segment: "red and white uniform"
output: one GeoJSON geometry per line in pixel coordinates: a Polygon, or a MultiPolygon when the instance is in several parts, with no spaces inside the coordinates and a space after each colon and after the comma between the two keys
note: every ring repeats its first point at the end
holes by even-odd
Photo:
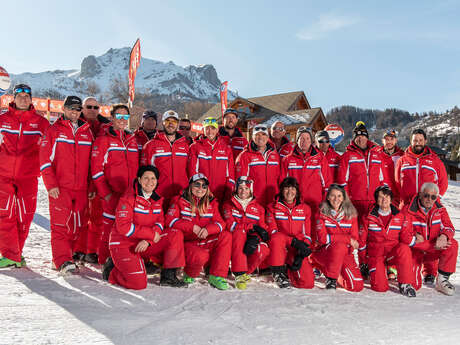
{"type": "MultiPolygon", "coordinates": [[[[276,201],[269,206],[267,214],[267,219],[268,231],[270,235],[270,241],[269,245],[270,251],[270,265],[276,267],[282,266],[286,264],[292,264],[293,260],[297,253],[297,250],[291,246],[293,238],[300,240],[311,246],[311,211],[308,205],[302,203],[289,205],[279,201],[276,201]]],[[[301,268],[297,271],[288,270],[288,275],[292,285],[298,288],[304,288],[309,289],[314,287],[314,274],[308,258],[304,258],[301,268]]]]}
{"type": "Polygon", "coordinates": [[[134,132],[138,145],[138,147],[140,158],[143,146],[150,140],[153,139],[156,133],[156,131],[154,131],[151,133],[146,133],[143,129],[142,127],[141,127],[134,132]]]}
{"type": "Polygon", "coordinates": [[[312,254],[312,262],[317,265],[326,276],[332,279],[338,279],[338,283],[347,290],[355,292],[360,292],[363,288],[363,280],[359,269],[355,261],[352,248],[350,242],[351,238],[358,240],[358,225],[356,216],[350,219],[343,216],[337,218],[320,213],[320,217],[318,221],[317,228],[318,241],[321,246],[312,254]]]}
{"type": "Polygon", "coordinates": [[[172,143],[168,140],[164,132],[158,132],[153,139],[148,142],[144,147],[142,152],[141,165],[152,165],[158,168],[160,172],[157,191],[159,195],[165,198],[165,207],[169,207],[169,203],[173,197],[179,195],[183,189],[187,187],[188,183],[187,166],[189,150],[189,145],[185,137],[177,133],[176,140],[172,143]]]}
{"type": "Polygon", "coordinates": [[[219,130],[219,136],[223,137],[227,143],[232,149],[234,162],[238,156],[244,149],[248,144],[248,140],[244,137],[239,128],[235,128],[235,132],[234,132],[233,136],[230,137],[230,136],[224,127],[220,127],[219,130]]]}
{"type": "Polygon", "coordinates": [[[339,166],[341,158],[341,155],[336,152],[332,146],[329,146],[328,150],[325,155],[325,157],[328,163],[329,169],[330,182],[333,183],[337,183],[339,174],[339,166]]]}
{"type": "Polygon", "coordinates": [[[310,146],[309,151],[303,154],[297,145],[293,152],[284,158],[281,163],[281,170],[280,181],[287,177],[294,177],[299,184],[302,201],[310,206],[313,218],[315,218],[318,210],[320,202],[324,199],[327,189],[331,182],[330,179],[328,163],[323,153],[314,146],[310,146]]]}
{"type": "Polygon", "coordinates": [[[8,111],[0,115],[0,160],[3,164],[0,164],[0,252],[2,256],[20,263],[23,248],[29,232],[29,228],[35,212],[38,187],[38,176],[40,175],[39,150],[41,140],[49,124],[47,120],[38,114],[32,106],[26,111],[17,110],[14,103],[10,103],[8,111]]]}
{"type": "Polygon", "coordinates": [[[108,241],[115,219],[115,212],[119,199],[131,186],[137,174],[139,160],[137,142],[135,136],[129,132],[115,131],[111,126],[104,135],[97,138],[93,146],[91,161],[91,174],[99,196],[103,199],[103,220],[104,228],[99,247],[99,263],[103,264],[109,255],[108,241]],[[110,193],[111,195],[110,200],[104,200],[110,193]]]}
{"type": "Polygon", "coordinates": [[[164,215],[162,207],[163,199],[155,192],[147,199],[142,194],[141,189],[137,183],[133,191],[131,190],[121,197],[117,207],[115,225],[110,235],[110,253],[115,266],[109,275],[109,282],[131,289],[144,289],[147,285],[147,276],[144,264],[144,258],[148,259],[152,256],[161,257],[164,269],[184,267],[185,263],[184,254],[183,235],[180,231],[172,230],[164,231],[164,215]],[[135,252],[136,245],[142,240],[146,240],[150,244],[145,252],[135,252]],[[160,239],[156,244],[154,240],[156,232],[160,235],[160,239]]]}
{"type": "Polygon", "coordinates": [[[265,209],[253,199],[249,203],[244,210],[240,202],[233,196],[224,206],[224,218],[226,222],[227,228],[232,234],[232,272],[241,272],[251,274],[269,255],[270,251],[267,243],[261,240],[256,251],[248,257],[243,251],[247,238],[248,232],[253,229],[253,225],[258,225],[267,231],[267,226],[265,222],[265,209]]]}
{"type": "Polygon", "coordinates": [[[437,201],[427,213],[422,206],[417,196],[412,199],[411,203],[404,208],[407,215],[407,225],[409,233],[413,236],[410,245],[412,248],[415,270],[415,288],[418,289],[422,286],[422,263],[427,262],[438,261],[439,269],[448,273],[452,273],[456,271],[456,266],[458,251],[458,242],[454,239],[455,229],[444,206],[437,201]],[[436,240],[442,234],[446,235],[452,244],[447,249],[441,250],[435,249],[436,240]],[[415,236],[417,233],[423,235],[424,241],[416,244],[415,236]]]}
{"type": "Polygon", "coordinates": [[[439,192],[440,196],[443,196],[447,190],[448,182],[447,173],[443,163],[436,154],[429,147],[425,147],[424,151],[419,155],[414,154],[411,147],[406,149],[404,155],[396,162],[395,181],[399,191],[401,200],[406,206],[419,191],[422,185],[427,182],[431,182],[437,184],[439,188],[439,192]]]}
{"type": "Polygon", "coordinates": [[[212,143],[206,136],[195,142],[190,148],[188,167],[188,175],[191,176],[198,173],[204,174],[209,180],[209,186],[210,190],[217,199],[221,201],[227,200],[231,198],[231,194],[235,184],[233,155],[231,149],[224,139],[218,136],[216,140],[212,143]]]}
{"type": "Polygon", "coordinates": [[[47,129],[40,148],[40,168],[44,183],[48,191],[54,188],[59,188],[59,195],[57,199],[49,196],[50,221],[52,254],[55,267],[59,268],[65,261],[72,261],[73,251],[82,227],[86,225],[88,218],[87,212],[88,190],[90,181],[89,166],[92,146],[94,138],[89,124],[82,120],[78,120],[76,127],[68,120],[61,117],[51,126],[47,129]]]}
{"type": "MultiPolygon", "coordinates": [[[[295,143],[291,142],[286,136],[283,136],[281,144],[279,148],[277,148],[277,152],[278,152],[281,158],[281,159],[292,153],[293,149],[294,151],[295,143]]],[[[271,137],[270,142],[273,147],[277,147],[276,146],[274,143],[272,138],[271,137]]]]}
{"type": "Polygon", "coordinates": [[[232,236],[225,228],[225,224],[219,212],[219,206],[215,198],[211,201],[205,213],[201,215],[196,211],[192,213],[191,203],[182,196],[178,196],[174,198],[165,218],[165,224],[168,228],[183,231],[185,242],[185,258],[186,264],[184,269],[187,275],[194,278],[198,276],[202,270],[204,266],[210,266],[210,274],[216,276],[223,277],[227,277],[232,247],[232,236]],[[193,231],[194,224],[207,229],[209,235],[204,239],[199,239],[193,231]]]}
{"type": "Polygon", "coordinates": [[[395,176],[395,170],[396,162],[403,156],[404,152],[397,145],[393,154],[389,154],[385,151],[383,146],[379,146],[378,150],[381,154],[382,161],[384,172],[385,177],[386,175],[388,185],[391,189],[393,193],[393,204],[399,207],[399,200],[400,202],[399,193],[399,189],[396,183],[395,176]]]}
{"type": "Polygon", "coordinates": [[[402,284],[414,284],[414,274],[411,250],[409,246],[413,240],[412,236],[404,225],[405,219],[405,213],[399,211],[395,206],[391,205],[391,210],[389,215],[382,215],[379,211],[379,207],[375,205],[369,214],[365,223],[365,227],[367,235],[367,251],[371,288],[376,291],[383,292],[389,289],[386,266],[390,266],[395,265],[398,272],[398,282],[402,284]]]}
{"type": "Polygon", "coordinates": [[[264,154],[260,153],[255,144],[252,140],[238,157],[235,164],[236,178],[243,176],[248,176],[254,181],[253,192],[257,202],[263,206],[266,206],[273,202],[278,191],[278,181],[280,173],[280,159],[279,155],[270,144],[267,144],[267,149],[264,154]]]}

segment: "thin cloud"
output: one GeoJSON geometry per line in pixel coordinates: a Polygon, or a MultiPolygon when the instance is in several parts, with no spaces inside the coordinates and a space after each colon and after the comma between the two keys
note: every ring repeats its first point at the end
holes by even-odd
{"type": "Polygon", "coordinates": [[[320,39],[326,36],[326,34],[335,31],[354,25],[358,20],[356,17],[346,16],[341,16],[333,14],[325,14],[320,16],[318,20],[312,24],[307,28],[301,30],[295,35],[301,40],[315,40],[320,39]]]}

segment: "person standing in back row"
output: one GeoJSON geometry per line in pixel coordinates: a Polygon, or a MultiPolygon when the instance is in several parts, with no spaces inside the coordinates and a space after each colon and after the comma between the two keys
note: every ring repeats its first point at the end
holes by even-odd
{"type": "Polygon", "coordinates": [[[219,135],[226,140],[227,144],[231,146],[233,153],[233,157],[236,162],[237,156],[241,153],[248,143],[247,139],[242,135],[241,130],[237,127],[238,119],[238,111],[234,109],[229,108],[224,112],[223,119],[223,126],[219,130],[219,135]]]}

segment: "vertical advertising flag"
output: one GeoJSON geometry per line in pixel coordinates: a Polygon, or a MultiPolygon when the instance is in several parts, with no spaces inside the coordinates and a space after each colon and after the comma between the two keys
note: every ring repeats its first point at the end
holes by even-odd
{"type": "Polygon", "coordinates": [[[226,81],[222,83],[220,89],[220,96],[221,106],[222,120],[225,111],[227,108],[227,93],[228,81],[226,81]]]}
{"type": "Polygon", "coordinates": [[[141,56],[140,44],[140,40],[138,38],[131,51],[130,55],[129,74],[128,79],[129,85],[129,98],[128,103],[130,108],[132,107],[135,95],[135,79],[138,67],[139,67],[141,56]]]}

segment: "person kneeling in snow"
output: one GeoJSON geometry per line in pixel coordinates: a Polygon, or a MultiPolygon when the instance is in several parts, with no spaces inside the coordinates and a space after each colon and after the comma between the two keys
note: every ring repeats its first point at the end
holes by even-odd
{"type": "Polygon", "coordinates": [[[235,191],[232,198],[224,206],[224,217],[228,228],[232,234],[232,271],[235,276],[236,286],[239,289],[246,289],[246,284],[250,279],[249,275],[259,266],[270,253],[267,243],[269,238],[265,221],[265,210],[255,199],[252,194],[252,189],[253,181],[245,176],[241,176],[237,181],[235,191]]]}
{"type": "Polygon", "coordinates": [[[147,275],[143,259],[149,259],[154,256],[163,258],[163,268],[161,274],[160,285],[178,287],[185,287],[185,283],[176,278],[176,269],[185,265],[183,240],[182,232],[170,229],[163,231],[164,216],[162,208],[163,199],[155,191],[158,183],[159,173],[158,168],[151,166],[141,166],[138,170],[133,190],[129,190],[121,197],[116,210],[115,226],[110,235],[109,245],[110,255],[103,267],[103,279],[115,284],[131,289],[144,289],[147,285],[147,275]]]}
{"type": "Polygon", "coordinates": [[[416,276],[415,279],[415,287],[417,290],[422,286],[421,271],[423,262],[427,262],[438,261],[438,273],[436,281],[436,289],[441,292],[447,295],[453,295],[455,291],[455,287],[449,282],[450,275],[455,272],[458,252],[458,242],[453,238],[455,233],[454,227],[444,206],[438,201],[439,193],[439,188],[435,183],[427,182],[422,185],[421,190],[404,209],[407,214],[407,226],[413,236],[411,244],[416,276]]]}
{"type": "Polygon", "coordinates": [[[225,228],[225,224],[219,212],[219,204],[210,191],[208,179],[204,174],[199,173],[192,176],[189,181],[189,185],[180,196],[174,198],[167,213],[165,223],[170,228],[182,231],[184,235],[185,257],[186,261],[184,282],[191,284],[198,277],[204,266],[210,266],[208,283],[220,290],[228,290],[228,284],[226,280],[231,254],[232,236],[225,228]]]}
{"type": "Polygon", "coordinates": [[[405,214],[401,212],[392,204],[393,194],[391,189],[387,186],[380,186],[375,191],[374,196],[376,204],[369,213],[364,227],[367,232],[367,251],[370,276],[371,289],[380,292],[386,292],[389,288],[385,265],[395,265],[398,272],[399,289],[402,294],[409,297],[415,297],[416,293],[413,284],[414,279],[411,250],[409,246],[412,240],[412,236],[403,226],[405,219],[405,214]]]}
{"type": "Polygon", "coordinates": [[[317,237],[319,244],[319,248],[312,256],[313,264],[317,266],[323,272],[326,277],[326,289],[336,289],[337,281],[347,290],[355,292],[360,292],[363,288],[363,280],[359,269],[354,258],[353,251],[359,247],[358,236],[357,211],[350,200],[344,188],[337,184],[330,184],[325,200],[320,207],[320,217],[317,223],[317,237]]]}
{"type": "Polygon", "coordinates": [[[281,183],[279,188],[280,192],[277,201],[270,205],[267,215],[267,222],[271,238],[269,242],[270,252],[270,261],[273,278],[280,288],[289,288],[292,282],[293,287],[310,289],[314,287],[314,276],[312,268],[307,258],[311,253],[310,244],[311,246],[311,211],[308,205],[301,203],[301,198],[299,185],[296,179],[292,177],[286,177],[281,183]],[[286,263],[289,269],[286,273],[286,263]]]}

